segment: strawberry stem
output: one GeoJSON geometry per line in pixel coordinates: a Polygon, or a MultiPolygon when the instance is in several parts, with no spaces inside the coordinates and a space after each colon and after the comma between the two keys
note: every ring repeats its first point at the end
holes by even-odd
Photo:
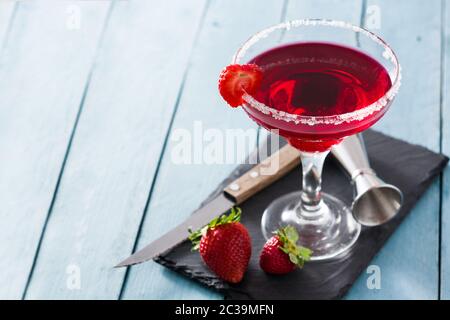
{"type": "Polygon", "coordinates": [[[308,248],[297,245],[299,237],[297,230],[293,227],[288,225],[288,226],[279,229],[275,233],[279,238],[283,245],[279,247],[280,250],[288,255],[291,262],[297,266],[297,267],[302,268],[305,262],[310,260],[312,250],[308,249],[308,248]]]}

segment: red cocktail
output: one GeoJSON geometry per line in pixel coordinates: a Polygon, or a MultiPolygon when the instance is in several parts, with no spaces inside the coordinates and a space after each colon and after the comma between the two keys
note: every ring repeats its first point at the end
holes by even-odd
{"type": "Polygon", "coordinates": [[[252,119],[267,129],[278,129],[281,136],[285,137],[291,145],[303,151],[325,151],[335,144],[341,141],[343,137],[359,132],[369,127],[382,116],[386,108],[379,108],[375,106],[373,112],[365,117],[359,117],[355,119],[344,120],[338,117],[363,109],[374,103],[385,94],[391,87],[391,80],[386,69],[374,59],[360,51],[348,47],[330,43],[312,42],[300,42],[271,49],[253,58],[250,62],[260,66],[263,71],[262,82],[257,92],[253,94],[254,103],[250,103],[244,108],[252,119]],[[264,106],[270,106],[278,113],[266,113],[264,106]],[[285,116],[279,119],[275,116],[285,112],[285,116]],[[315,122],[313,117],[319,117],[315,122]],[[288,118],[294,116],[292,120],[288,118]]]}
{"type": "Polygon", "coordinates": [[[321,260],[336,257],[349,249],[356,241],[360,232],[360,226],[353,218],[351,212],[341,200],[321,191],[321,174],[324,161],[332,146],[342,141],[345,137],[362,131],[370,127],[383,116],[392,102],[400,85],[400,68],[397,58],[392,50],[381,38],[362,28],[340,21],[310,19],[286,22],[266,29],[252,36],[236,53],[232,64],[221,75],[219,90],[231,106],[241,105],[250,118],[268,130],[274,130],[300,151],[303,171],[302,191],[290,193],[277,199],[265,210],[262,221],[262,230],[267,239],[279,226],[293,225],[300,235],[299,244],[313,250],[312,260],[321,260]]]}

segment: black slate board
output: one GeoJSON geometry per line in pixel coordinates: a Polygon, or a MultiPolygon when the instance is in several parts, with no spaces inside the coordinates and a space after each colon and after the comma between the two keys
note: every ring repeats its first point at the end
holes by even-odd
{"type": "MultiPolygon", "coordinates": [[[[284,177],[242,204],[242,223],[248,228],[252,238],[252,256],[248,270],[242,282],[236,285],[231,285],[220,280],[204,265],[199,254],[190,252],[191,245],[186,241],[155,259],[159,263],[220,292],[227,298],[236,299],[337,299],[343,296],[408,213],[432,182],[433,178],[441,172],[449,159],[419,146],[409,144],[368,129],[364,136],[372,167],[382,179],[399,187],[404,192],[404,204],[398,215],[388,223],[379,227],[363,228],[359,239],[350,252],[345,256],[326,262],[311,262],[306,264],[304,269],[282,276],[272,276],[263,272],[258,265],[259,252],[265,241],[260,230],[260,221],[262,213],[272,200],[286,193],[298,190],[300,186],[300,169],[292,171],[284,177]]],[[[330,156],[325,164],[323,176],[323,189],[350,204],[352,200],[353,191],[348,178],[339,167],[336,161],[330,156]]],[[[217,194],[229,183],[253,166],[247,164],[238,166],[230,175],[211,195],[204,203],[217,194]]]]}

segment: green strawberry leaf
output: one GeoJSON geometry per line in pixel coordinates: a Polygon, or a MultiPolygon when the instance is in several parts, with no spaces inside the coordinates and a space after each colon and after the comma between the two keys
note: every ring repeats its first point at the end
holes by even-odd
{"type": "Polygon", "coordinates": [[[300,247],[299,249],[299,253],[303,258],[306,261],[310,260],[311,254],[312,254],[312,250],[309,249],[304,247],[300,247]]]}
{"type": "Polygon", "coordinates": [[[294,253],[289,253],[289,258],[291,262],[297,265],[298,265],[300,260],[297,256],[298,255],[292,254],[294,253]]]}
{"type": "Polygon", "coordinates": [[[297,245],[299,237],[297,230],[292,226],[287,226],[279,229],[275,233],[279,238],[282,244],[279,248],[280,250],[289,256],[290,261],[296,265],[297,267],[302,268],[305,262],[310,260],[312,252],[309,248],[307,248],[297,245]]]}
{"type": "Polygon", "coordinates": [[[294,243],[298,242],[299,236],[295,228],[291,226],[286,226],[288,227],[285,227],[284,231],[288,240],[294,243]]]}

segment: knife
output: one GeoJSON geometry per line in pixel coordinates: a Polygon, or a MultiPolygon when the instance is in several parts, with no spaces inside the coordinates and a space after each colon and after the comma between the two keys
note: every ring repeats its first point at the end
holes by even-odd
{"type": "Polygon", "coordinates": [[[300,163],[300,158],[299,151],[289,145],[286,145],[235,180],[224,189],[219,195],[202,207],[197,210],[185,221],[170,231],[118,264],[116,267],[124,267],[144,262],[152,259],[182,242],[189,236],[188,229],[196,230],[207,224],[210,220],[227,212],[234,206],[239,205],[252,196],[283,176],[290,171],[300,163]]]}

